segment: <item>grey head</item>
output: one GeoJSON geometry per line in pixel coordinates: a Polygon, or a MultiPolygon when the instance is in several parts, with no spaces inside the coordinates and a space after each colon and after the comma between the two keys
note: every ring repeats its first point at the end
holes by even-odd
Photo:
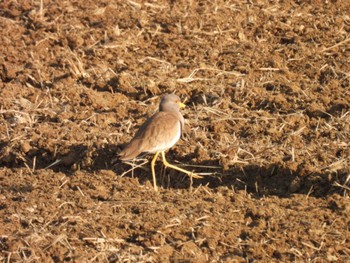
{"type": "Polygon", "coordinates": [[[162,97],[159,107],[159,111],[162,112],[168,112],[170,111],[175,112],[179,112],[179,109],[183,107],[185,107],[185,105],[183,104],[178,96],[174,94],[167,94],[162,97]]]}

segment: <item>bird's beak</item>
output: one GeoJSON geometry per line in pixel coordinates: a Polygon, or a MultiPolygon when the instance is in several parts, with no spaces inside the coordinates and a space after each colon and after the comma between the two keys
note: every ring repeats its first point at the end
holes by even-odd
{"type": "Polygon", "coordinates": [[[183,103],[179,102],[179,107],[181,108],[185,108],[187,106],[183,103]]]}

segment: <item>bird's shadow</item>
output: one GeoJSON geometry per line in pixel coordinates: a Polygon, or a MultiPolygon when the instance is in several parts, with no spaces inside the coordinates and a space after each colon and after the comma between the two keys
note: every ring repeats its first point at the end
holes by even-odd
{"type": "MultiPolygon", "coordinates": [[[[182,155],[172,149],[166,155],[167,159],[171,164],[178,165],[185,169],[201,174],[206,174],[200,179],[193,179],[192,184],[189,176],[170,168],[165,169],[160,156],[156,164],[156,176],[158,186],[167,189],[186,189],[204,186],[214,191],[221,187],[238,190],[243,190],[257,198],[273,195],[280,197],[288,197],[293,194],[301,194],[318,197],[323,197],[336,193],[342,194],[345,190],[338,186],[345,185],[348,175],[345,171],[332,172],[328,171],[305,174],[299,170],[293,171],[278,164],[274,163],[264,166],[260,166],[252,164],[235,164],[225,167],[221,165],[219,160],[214,159],[196,160],[192,154],[182,155]]],[[[57,172],[62,172],[69,176],[73,175],[77,168],[97,173],[102,170],[113,170],[116,176],[136,177],[141,184],[152,183],[152,175],[150,169],[150,162],[134,169],[128,164],[119,160],[116,155],[122,150],[125,144],[105,144],[100,147],[91,148],[82,144],[69,146],[69,150],[54,157],[47,149],[39,149],[31,157],[29,153],[19,159],[14,154],[1,158],[0,164],[11,168],[22,167],[28,168],[34,161],[35,156],[36,169],[51,169],[57,172]]],[[[151,161],[152,155],[145,155],[144,157],[151,161]]],[[[140,163],[136,160],[135,165],[140,163]]]]}
{"type": "MultiPolygon", "coordinates": [[[[180,156],[174,150],[170,150],[167,154],[167,160],[172,164],[178,165],[182,168],[204,175],[202,179],[194,179],[178,171],[169,168],[165,168],[159,156],[155,166],[157,182],[158,186],[168,189],[189,189],[191,187],[195,188],[205,186],[214,191],[221,187],[225,187],[237,190],[243,190],[257,198],[271,195],[281,197],[288,197],[293,194],[301,194],[309,196],[322,197],[336,193],[342,193],[340,188],[334,186],[335,182],[342,182],[346,180],[346,174],[329,172],[319,173],[312,173],[305,175],[301,175],[301,170],[293,171],[278,164],[271,164],[267,166],[261,166],[250,164],[231,165],[224,169],[219,160],[211,159],[193,162],[191,154],[180,156]]],[[[150,160],[154,157],[151,155],[145,155],[149,162],[133,169],[130,165],[118,160],[110,167],[116,174],[131,177],[137,177],[141,184],[145,184],[148,180],[152,184],[152,175],[150,169],[150,160]]],[[[111,152],[107,154],[102,150],[100,160],[106,160],[111,152]]],[[[117,145],[111,148],[112,153],[115,149],[122,149],[123,145],[117,145]]],[[[97,158],[95,168],[99,170],[100,165],[97,165],[99,158],[97,158]]],[[[146,159],[135,162],[135,167],[146,159]]],[[[112,156],[116,157],[116,152],[112,156]]]]}

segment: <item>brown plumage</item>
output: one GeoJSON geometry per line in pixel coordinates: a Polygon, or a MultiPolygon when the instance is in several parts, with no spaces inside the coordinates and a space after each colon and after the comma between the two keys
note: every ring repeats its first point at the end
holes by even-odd
{"type": "Polygon", "coordinates": [[[138,130],[133,138],[129,143],[119,154],[120,160],[130,160],[135,158],[140,154],[144,152],[156,154],[152,160],[151,165],[154,187],[157,192],[157,188],[154,169],[154,164],[160,152],[163,158],[163,162],[165,166],[178,170],[196,178],[201,178],[201,177],[191,172],[176,166],[169,164],[165,158],[165,151],[172,147],[180,139],[184,123],[184,119],[179,110],[180,108],[186,106],[180,102],[180,98],[174,94],[167,94],[161,100],[158,112],[148,119],[138,130]]]}

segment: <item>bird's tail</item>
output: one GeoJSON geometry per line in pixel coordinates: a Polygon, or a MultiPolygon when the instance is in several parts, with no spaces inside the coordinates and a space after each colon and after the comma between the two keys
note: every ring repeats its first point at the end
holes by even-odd
{"type": "Polygon", "coordinates": [[[132,140],[118,155],[120,160],[131,160],[135,158],[141,153],[142,153],[142,149],[140,147],[140,141],[138,140],[132,140]]]}

